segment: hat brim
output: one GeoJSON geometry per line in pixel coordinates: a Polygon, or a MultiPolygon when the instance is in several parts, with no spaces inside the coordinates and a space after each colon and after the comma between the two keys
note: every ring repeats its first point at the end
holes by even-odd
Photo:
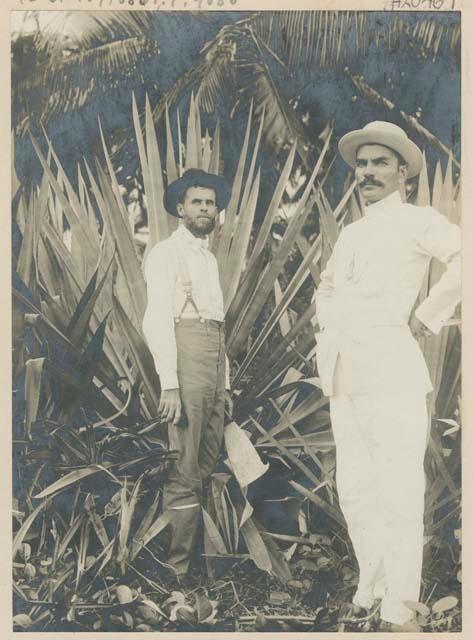
{"type": "Polygon", "coordinates": [[[220,211],[226,208],[229,202],[231,196],[231,192],[229,186],[223,178],[217,175],[203,172],[196,177],[196,175],[186,176],[186,174],[177,180],[170,184],[164,194],[163,201],[164,206],[167,212],[176,217],[181,217],[177,210],[177,205],[184,191],[196,184],[201,187],[211,189],[215,191],[217,208],[220,211]]]}
{"type": "Polygon", "coordinates": [[[399,136],[395,133],[374,131],[357,130],[348,133],[341,138],[339,142],[339,150],[342,157],[352,168],[355,168],[357,152],[360,147],[367,144],[376,144],[385,146],[392,149],[402,156],[408,166],[407,173],[407,178],[412,178],[419,174],[423,165],[423,155],[418,146],[408,138],[399,136]]]}

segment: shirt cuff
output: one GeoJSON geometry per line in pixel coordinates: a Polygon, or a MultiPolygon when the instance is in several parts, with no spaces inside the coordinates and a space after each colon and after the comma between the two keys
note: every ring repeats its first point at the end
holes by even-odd
{"type": "Polygon", "coordinates": [[[159,372],[160,385],[162,391],[174,389],[179,388],[179,383],[178,381],[177,372],[159,372]]]}

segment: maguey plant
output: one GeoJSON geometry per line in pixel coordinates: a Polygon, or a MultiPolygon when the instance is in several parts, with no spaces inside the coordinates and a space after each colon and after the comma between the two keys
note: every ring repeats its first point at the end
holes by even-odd
{"type": "MultiPolygon", "coordinates": [[[[167,591],[158,577],[165,560],[160,542],[170,518],[160,507],[162,475],[175,454],[167,448],[166,425],[156,419],[160,385],[141,327],[147,297],[142,265],[150,248],[174,230],[177,220],[166,213],[161,202],[165,186],[192,166],[216,173],[220,171],[221,128],[203,133],[198,102],[191,98],[186,131],[165,112],[165,153],[159,148],[152,107],[147,99],[142,117],[134,100],[132,104],[136,141],[147,208],[149,236],[144,258],[140,255],[105,137],[102,133],[103,161],[79,167],[74,179],[67,175],[50,143],[31,138],[44,173],[38,188],[18,181],[13,171],[14,266],[13,273],[14,383],[14,586],[20,619],[17,626],[52,625],[58,620],[102,628],[97,612],[131,628],[126,607],[131,601],[159,627],[170,618],[159,604],[167,591]],[[120,588],[134,577],[148,590],[120,588]]],[[[246,131],[233,177],[231,200],[210,240],[220,268],[225,299],[227,343],[235,402],[234,421],[245,430],[265,463],[282,465],[287,475],[282,503],[291,504],[297,536],[267,530],[255,510],[250,489],[240,487],[225,464],[213,476],[203,515],[205,552],[210,572],[221,570],[222,564],[252,560],[258,568],[284,582],[292,580],[288,561],[301,544],[315,551],[338,543],[345,551],[333,555],[333,565],[346,576],[350,554],[334,482],[335,460],[327,398],[322,395],[314,363],[316,306],[298,303],[302,290],[315,288],[343,224],[361,215],[351,183],[334,209],[323,190],[331,167],[323,174],[330,146],[329,134],[279,239],[271,232],[296,159],[297,142],[290,148],[269,204],[260,220],[255,217],[262,185],[259,152],[266,114],[250,108],[246,131]],[[315,214],[321,231],[308,238],[304,226],[315,214]],[[297,266],[288,272],[288,260],[297,266]]],[[[436,400],[428,459],[429,480],[428,511],[430,535],[439,530],[458,509],[459,491],[459,328],[453,325],[439,338],[428,338],[425,345],[434,381],[436,400]]],[[[447,216],[459,215],[459,202],[449,163],[445,179],[437,169],[431,201],[447,216]]],[[[418,201],[427,202],[430,194],[426,167],[419,182],[418,201]]],[[[425,287],[436,280],[433,268],[425,287]]]]}

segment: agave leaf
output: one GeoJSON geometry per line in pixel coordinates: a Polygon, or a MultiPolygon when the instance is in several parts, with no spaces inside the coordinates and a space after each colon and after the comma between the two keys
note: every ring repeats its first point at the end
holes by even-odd
{"type": "Polygon", "coordinates": [[[196,122],[197,121],[195,101],[193,91],[191,95],[187,127],[186,148],[186,154],[185,169],[195,168],[199,168],[200,143],[197,139],[196,122]]]}
{"type": "Polygon", "coordinates": [[[212,147],[212,152],[209,164],[208,172],[217,175],[220,173],[220,122],[218,121],[215,129],[212,147]]]}
{"type": "Polygon", "coordinates": [[[216,255],[219,267],[219,273],[226,274],[228,256],[230,244],[233,236],[236,214],[240,200],[243,176],[248,150],[251,126],[253,107],[251,103],[248,119],[247,126],[234,180],[232,187],[232,191],[230,201],[225,211],[225,222],[223,226],[221,236],[218,243],[217,255],[216,255]]]}
{"type": "Polygon", "coordinates": [[[294,144],[288,156],[282,172],[280,176],[270,203],[265,215],[253,250],[246,269],[245,277],[242,283],[232,301],[226,316],[227,327],[232,331],[238,319],[241,319],[243,308],[247,303],[249,294],[253,290],[255,280],[261,264],[262,251],[267,242],[270,231],[283,194],[288,182],[297,148],[294,144]]]}
{"type": "MultiPolygon", "coordinates": [[[[322,197],[318,201],[319,217],[322,234],[331,255],[339,235],[339,229],[336,217],[322,197]]],[[[353,183],[351,187],[345,195],[345,202],[348,200],[352,193],[355,185],[353,183]]]]}
{"type": "Polygon", "coordinates": [[[451,222],[454,210],[455,205],[454,200],[454,189],[453,180],[452,153],[450,152],[446,170],[444,182],[439,205],[439,209],[451,222]]]}
{"type": "MultiPolygon", "coordinates": [[[[316,254],[314,258],[308,264],[309,270],[316,287],[320,284],[320,269],[317,263],[318,261],[318,254],[316,254]]],[[[311,247],[309,243],[304,236],[300,234],[296,241],[297,246],[303,258],[305,258],[311,247]]]]}
{"type": "MultiPolygon", "coordinates": [[[[125,222],[129,228],[128,212],[125,206],[120,189],[110,157],[99,117],[99,128],[102,145],[106,162],[108,172],[108,176],[114,198],[110,199],[114,201],[115,211],[117,208],[124,222],[125,222]]],[[[103,171],[103,172],[105,176],[105,171],[103,171]]]]}
{"type": "Polygon", "coordinates": [[[49,320],[53,324],[59,328],[61,332],[64,332],[68,322],[68,317],[64,309],[61,304],[61,296],[51,296],[45,291],[45,300],[41,300],[41,311],[49,320]]]}
{"type": "Polygon", "coordinates": [[[302,485],[290,479],[289,484],[300,493],[311,501],[319,508],[326,512],[330,517],[342,527],[346,530],[347,526],[341,511],[333,507],[314,493],[302,485]]]}
{"type": "Polygon", "coordinates": [[[260,171],[258,171],[247,202],[240,210],[237,222],[233,241],[228,259],[227,278],[227,283],[224,288],[225,294],[225,309],[227,310],[234,296],[239,284],[250,239],[259,191],[260,179],[260,171]]]}
{"type": "MultiPolygon", "coordinates": [[[[320,392],[313,392],[295,408],[288,416],[292,424],[296,424],[300,421],[326,406],[329,402],[328,398],[322,396],[320,392]]],[[[268,436],[275,436],[287,429],[286,422],[280,421],[272,427],[268,433],[268,436]]],[[[258,443],[264,442],[267,438],[263,437],[258,440],[258,443]]]]}
{"type": "Polygon", "coordinates": [[[286,412],[279,408],[275,401],[271,400],[272,405],[281,418],[284,418],[290,430],[298,441],[301,442],[304,451],[313,461],[322,472],[323,478],[332,488],[334,488],[334,484],[330,476],[329,470],[325,466],[321,459],[316,454],[312,447],[306,443],[289,418],[286,412]]]}
{"type": "Polygon", "coordinates": [[[204,145],[202,155],[202,169],[207,172],[209,168],[211,157],[212,150],[210,136],[207,129],[204,140],[204,145]]]}
{"type": "Polygon", "coordinates": [[[110,542],[107,532],[103,524],[102,520],[96,512],[95,501],[93,496],[89,494],[86,498],[84,505],[84,507],[88,515],[89,519],[102,546],[105,550],[107,548],[110,542]]]}
{"type": "MultiPolygon", "coordinates": [[[[309,250],[295,274],[286,288],[280,300],[276,305],[262,330],[253,344],[242,364],[242,373],[244,373],[247,367],[251,363],[261,347],[272,331],[281,317],[283,313],[287,311],[289,305],[304,282],[308,274],[308,266],[319,252],[319,244],[316,242],[309,250]]],[[[235,379],[235,385],[239,381],[240,370],[235,379]]]]}
{"type": "Polygon", "coordinates": [[[439,160],[436,165],[432,195],[432,205],[435,209],[440,210],[442,198],[443,184],[443,177],[441,164],[439,160]]]}
{"type": "Polygon", "coordinates": [[[27,361],[25,365],[25,402],[26,406],[25,419],[25,439],[29,440],[31,437],[31,429],[32,423],[36,420],[38,412],[41,389],[41,379],[46,358],[35,358],[27,361]]]}
{"type": "Polygon", "coordinates": [[[127,543],[131,526],[131,522],[134,514],[136,504],[138,499],[138,495],[142,479],[141,475],[135,483],[132,494],[129,501],[127,501],[127,486],[126,479],[121,491],[121,505],[120,518],[119,541],[119,548],[117,560],[121,567],[122,573],[125,573],[125,564],[129,556],[129,550],[127,543]]]}
{"type": "MultiPolygon", "coordinates": [[[[35,241],[37,234],[35,227],[37,223],[34,207],[29,207],[26,218],[25,223],[22,243],[17,263],[17,270],[18,274],[22,280],[35,296],[36,282],[36,260],[35,262],[36,250],[35,241]]],[[[23,197],[21,198],[24,203],[23,197]]]]}
{"type": "Polygon", "coordinates": [[[83,479],[99,472],[105,471],[107,465],[90,465],[88,468],[78,469],[68,473],[34,496],[35,499],[44,498],[52,494],[56,494],[73,484],[83,479]]]}
{"type": "Polygon", "coordinates": [[[75,435],[73,431],[66,432],[65,430],[61,431],[57,430],[52,434],[57,441],[61,444],[62,454],[66,456],[68,461],[72,466],[79,465],[86,465],[90,464],[89,452],[80,439],[75,435]]]}
{"type": "Polygon", "coordinates": [[[26,218],[26,204],[23,191],[23,186],[22,184],[12,200],[12,220],[15,220],[23,237],[25,232],[26,218]]]}
{"type": "Polygon", "coordinates": [[[150,238],[148,244],[147,250],[151,249],[157,241],[166,239],[169,235],[168,220],[169,217],[163,206],[164,182],[161,160],[152,113],[148,97],[146,97],[146,139],[149,167],[151,187],[151,193],[147,193],[148,211],[148,220],[152,217],[154,217],[152,228],[150,224],[150,238]]]}
{"type": "Polygon", "coordinates": [[[148,530],[144,536],[142,541],[142,545],[145,546],[165,528],[171,522],[173,515],[172,510],[167,511],[163,512],[148,530]]]}
{"type": "Polygon", "coordinates": [[[159,404],[159,380],[155,370],[153,358],[145,341],[126,314],[118,299],[114,295],[114,315],[119,329],[127,344],[129,357],[134,361],[135,368],[139,372],[144,384],[149,404],[156,415],[159,404]]]}
{"type": "Polygon", "coordinates": [[[449,471],[444,459],[442,452],[442,447],[439,435],[432,429],[428,445],[428,449],[432,455],[435,461],[439,474],[443,477],[444,485],[449,490],[452,495],[455,495],[457,491],[454,478],[449,471]]]}
{"type": "Polygon", "coordinates": [[[19,530],[16,534],[13,541],[12,550],[12,559],[14,560],[16,555],[20,548],[31,526],[36,518],[39,514],[45,507],[49,505],[50,500],[48,499],[39,504],[29,515],[25,520],[19,530]]]}
{"type": "Polygon", "coordinates": [[[121,217],[113,214],[116,207],[115,200],[108,181],[101,167],[97,164],[97,169],[102,191],[99,191],[98,186],[88,168],[89,176],[95,194],[98,200],[102,215],[110,230],[111,235],[116,241],[117,254],[130,299],[132,302],[137,324],[141,324],[146,305],[146,288],[143,275],[138,261],[130,228],[126,221],[121,217]]]}
{"type": "Polygon", "coordinates": [[[15,135],[13,129],[11,132],[11,178],[12,182],[11,191],[11,195],[12,199],[14,199],[21,187],[21,183],[18,178],[16,173],[15,166],[15,135]]]}
{"type": "Polygon", "coordinates": [[[104,285],[110,269],[115,258],[115,255],[113,255],[100,281],[97,286],[97,280],[100,264],[98,264],[96,269],[90,280],[65,332],[70,341],[77,346],[81,346],[86,334],[93,310],[104,285]]]}
{"type": "Polygon", "coordinates": [[[28,312],[37,315],[38,319],[35,326],[38,331],[48,342],[50,368],[62,380],[75,388],[75,396],[79,397],[84,385],[84,377],[90,380],[92,375],[96,359],[100,352],[106,318],[104,319],[83,354],[53,325],[43,316],[38,308],[15,286],[12,293],[20,306],[28,312]]]}
{"type": "Polygon", "coordinates": [[[82,525],[84,520],[87,516],[83,513],[79,513],[75,518],[68,529],[58,548],[56,556],[56,562],[61,559],[75,534],[82,525]]]}
{"type": "Polygon", "coordinates": [[[151,505],[144,516],[138,528],[133,537],[130,553],[130,559],[134,560],[142,546],[144,537],[150,528],[158,508],[161,493],[157,492],[151,505]]]}
{"type": "Polygon", "coordinates": [[[227,554],[227,549],[225,543],[219,532],[217,527],[210,516],[202,506],[205,537],[205,552],[212,555],[219,554],[227,554]]]}
{"type": "MultiPolygon", "coordinates": [[[[83,224],[80,219],[75,208],[71,204],[70,199],[72,199],[72,187],[67,196],[63,191],[58,181],[54,175],[47,161],[44,157],[38,144],[34,137],[30,133],[31,141],[42,166],[48,178],[50,186],[61,206],[71,228],[71,232],[76,235],[78,241],[81,245],[85,254],[92,254],[93,260],[93,241],[89,236],[87,225],[83,224]]],[[[52,147],[50,147],[52,155],[55,157],[52,147]]],[[[77,201],[76,206],[81,207],[77,201]]]]}
{"type": "Polygon", "coordinates": [[[166,104],[166,109],[165,113],[166,119],[166,168],[168,185],[177,180],[179,176],[174,152],[174,146],[173,139],[170,122],[169,111],[166,104]]]}
{"type": "MultiPolygon", "coordinates": [[[[132,98],[132,111],[134,126],[138,149],[145,194],[148,196],[150,201],[148,205],[151,209],[153,205],[152,198],[152,182],[148,160],[137,106],[135,96],[133,91],[132,98]]],[[[150,231],[150,238],[158,238],[159,234],[157,226],[157,215],[149,215],[148,223],[150,231]]]]}
{"type": "MultiPolygon", "coordinates": [[[[229,338],[227,349],[229,357],[235,357],[242,348],[258,316],[272,289],[275,279],[281,271],[293,246],[295,240],[310,212],[315,201],[314,195],[309,202],[298,212],[291,221],[278,249],[269,266],[263,273],[245,312],[241,323],[238,328],[238,333],[232,331],[229,338]]],[[[245,358],[234,379],[234,383],[236,386],[250,364],[256,352],[253,348],[245,358]]]]}
{"type": "MultiPolygon", "coordinates": [[[[285,337],[289,332],[291,328],[291,320],[287,309],[284,311],[279,319],[279,328],[282,336],[285,337]]],[[[274,284],[274,294],[276,306],[278,306],[281,302],[282,295],[282,291],[278,277],[274,284]]]]}
{"type": "MultiPolygon", "coordinates": [[[[228,345],[228,352],[233,356],[239,352],[247,339],[250,331],[266,300],[277,276],[280,272],[309,213],[318,194],[318,189],[309,201],[309,196],[328,147],[329,136],[316,163],[297,208],[296,212],[291,220],[282,240],[279,248],[268,269],[264,273],[257,288],[244,313],[244,319],[239,327],[237,336],[230,334],[228,345]]],[[[246,370],[254,354],[246,357],[235,378],[235,385],[246,370]]]]}
{"type": "MultiPolygon", "coordinates": [[[[228,507],[226,503],[224,494],[226,482],[216,478],[212,478],[211,484],[211,488],[213,500],[213,504],[215,508],[215,513],[220,529],[223,533],[225,539],[224,544],[227,549],[232,549],[232,540],[229,522],[228,507]]],[[[228,475],[226,481],[229,477],[228,475]]]]}
{"type": "MultiPolygon", "coordinates": [[[[250,417],[251,422],[255,425],[257,429],[260,433],[268,438],[270,442],[278,447],[283,455],[301,470],[304,475],[317,487],[320,483],[320,479],[300,460],[292,452],[279,442],[271,435],[252,417],[250,417]]],[[[285,418],[287,424],[292,425],[289,419],[285,418]]]]}
{"type": "Polygon", "coordinates": [[[250,193],[253,188],[254,184],[254,174],[258,152],[259,151],[264,122],[265,115],[263,110],[260,120],[260,124],[256,139],[250,164],[248,171],[245,187],[241,200],[240,210],[239,208],[240,213],[245,210],[248,205],[248,201],[250,197],[250,193]]]}
{"type": "MultiPolygon", "coordinates": [[[[307,276],[308,274],[307,269],[317,255],[319,255],[319,237],[306,254],[302,262],[285,291],[280,302],[273,311],[264,328],[258,336],[241,367],[242,374],[243,373],[273,329],[284,311],[285,311],[307,276]]],[[[337,225],[337,220],[345,208],[347,202],[352,194],[356,184],[354,181],[351,186],[346,192],[336,209],[333,213],[328,213],[331,219],[331,224],[337,225]]],[[[235,384],[237,384],[240,374],[240,369],[235,379],[235,384]]],[[[332,239],[335,239],[334,233],[332,239]]]]}
{"type": "Polygon", "coordinates": [[[430,190],[428,176],[428,172],[426,160],[425,151],[423,153],[423,164],[422,169],[419,175],[418,184],[416,203],[419,206],[430,206],[431,200],[430,190]]]}
{"type": "Polygon", "coordinates": [[[260,570],[271,573],[273,567],[267,547],[263,539],[252,518],[251,517],[239,528],[244,539],[250,555],[252,559],[260,570]]]}
{"type": "Polygon", "coordinates": [[[292,575],[290,566],[284,555],[278,547],[275,541],[257,525],[270,558],[272,568],[271,569],[272,574],[276,576],[282,583],[286,583],[292,579],[292,575]]]}
{"type": "Polygon", "coordinates": [[[83,523],[81,529],[78,552],[77,554],[76,573],[75,587],[77,591],[82,576],[85,571],[86,564],[87,552],[89,546],[90,536],[90,522],[86,519],[83,523]]]}
{"type": "Polygon", "coordinates": [[[195,121],[196,143],[196,151],[198,166],[198,168],[202,168],[202,141],[201,118],[200,114],[199,101],[197,96],[195,99],[195,121]]]}

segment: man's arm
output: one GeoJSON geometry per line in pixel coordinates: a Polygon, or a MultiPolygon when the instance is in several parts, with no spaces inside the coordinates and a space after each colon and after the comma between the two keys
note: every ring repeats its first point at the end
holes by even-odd
{"type": "Polygon", "coordinates": [[[321,274],[320,282],[314,294],[312,301],[316,303],[316,309],[315,316],[312,317],[311,321],[313,325],[318,324],[321,330],[330,324],[331,310],[331,304],[335,287],[334,286],[334,280],[335,266],[338,254],[340,250],[340,241],[343,231],[342,230],[324,270],[321,274]]]}
{"type": "Polygon", "coordinates": [[[177,371],[177,352],[174,325],[174,298],[176,275],[176,264],[166,246],[157,244],[148,255],[145,267],[145,276],[147,284],[147,295],[148,301],[143,320],[143,331],[154,360],[156,370],[160,378],[161,390],[161,398],[158,413],[165,421],[172,421],[176,424],[179,420],[181,415],[181,404],[177,371]]]}
{"type": "Polygon", "coordinates": [[[421,237],[417,238],[419,247],[422,251],[444,263],[447,267],[440,279],[431,289],[428,296],[415,311],[415,315],[433,334],[438,334],[444,324],[452,315],[461,298],[461,231],[458,226],[449,222],[446,217],[432,209],[431,219],[421,237]]]}

